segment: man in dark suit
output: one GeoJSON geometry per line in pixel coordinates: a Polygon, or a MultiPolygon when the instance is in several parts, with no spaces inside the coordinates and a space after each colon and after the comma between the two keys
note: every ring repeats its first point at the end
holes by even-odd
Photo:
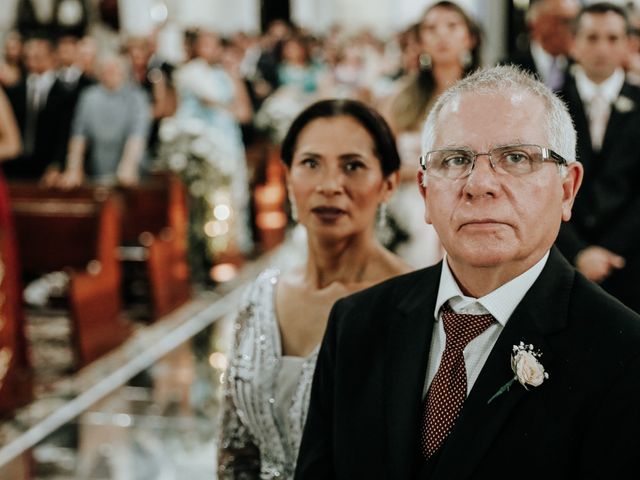
{"type": "Polygon", "coordinates": [[[601,283],[604,288],[636,311],[640,313],[640,134],[640,88],[627,83],[622,66],[628,52],[628,34],[629,25],[624,9],[609,3],[596,3],[584,8],[579,15],[576,26],[575,55],[577,61],[561,95],[567,103],[578,134],[577,153],[585,172],[583,184],[577,197],[571,221],[562,226],[557,244],[566,257],[589,279],[601,283]]]}
{"type": "Polygon", "coordinates": [[[526,19],[530,42],[528,48],[523,52],[506,59],[503,63],[512,63],[536,75],[550,88],[555,91],[559,91],[564,84],[567,68],[570,62],[570,55],[572,36],[572,23],[580,8],[580,2],[576,0],[531,0],[526,19]]]}
{"type": "Polygon", "coordinates": [[[6,89],[20,129],[23,143],[23,155],[2,165],[8,178],[38,179],[56,175],[64,164],[66,154],[73,108],[74,96],[56,76],[53,46],[51,40],[44,38],[32,38],[25,43],[25,62],[29,73],[24,80],[13,87],[6,89]]]}
{"type": "Polygon", "coordinates": [[[296,479],[347,479],[622,478],[639,468],[634,439],[640,426],[640,317],[574,270],[553,245],[562,220],[567,221],[582,177],[582,167],[575,159],[575,131],[565,105],[543,85],[514,67],[505,66],[473,73],[439,97],[425,124],[420,190],[425,200],[425,219],[434,225],[447,253],[442,263],[386,282],[338,301],[332,311],[315,370],[309,410],[296,471],[296,479]]]}

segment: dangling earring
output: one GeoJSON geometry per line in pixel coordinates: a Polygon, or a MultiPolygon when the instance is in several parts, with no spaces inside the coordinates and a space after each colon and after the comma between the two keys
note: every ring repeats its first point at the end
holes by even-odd
{"type": "Polygon", "coordinates": [[[297,207],[294,199],[292,195],[289,193],[288,197],[290,205],[290,209],[291,217],[294,222],[298,222],[298,216],[297,207]]]}
{"type": "Polygon", "coordinates": [[[377,224],[378,228],[383,229],[387,226],[387,202],[383,202],[379,204],[379,205],[377,217],[377,224]]]}
{"type": "Polygon", "coordinates": [[[469,68],[472,64],[473,59],[470,51],[466,50],[460,55],[460,60],[461,66],[465,69],[469,68]]]}
{"type": "Polygon", "coordinates": [[[432,65],[432,60],[431,56],[427,53],[421,53],[419,56],[419,65],[421,70],[427,70],[431,69],[432,65]]]}

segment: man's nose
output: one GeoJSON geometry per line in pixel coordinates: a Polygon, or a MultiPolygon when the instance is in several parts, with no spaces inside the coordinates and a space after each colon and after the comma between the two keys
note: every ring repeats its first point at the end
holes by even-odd
{"type": "Polygon", "coordinates": [[[323,194],[328,195],[334,195],[342,192],[343,188],[342,175],[332,169],[328,169],[325,173],[320,179],[316,187],[316,191],[323,194]]]}
{"type": "Polygon", "coordinates": [[[464,193],[470,197],[489,195],[495,195],[499,188],[499,184],[494,167],[491,161],[489,154],[484,153],[476,156],[473,168],[466,180],[464,188],[464,193]]]}

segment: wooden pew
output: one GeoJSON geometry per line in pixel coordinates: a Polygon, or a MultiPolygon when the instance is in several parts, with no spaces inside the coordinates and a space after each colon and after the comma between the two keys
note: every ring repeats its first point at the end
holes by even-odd
{"type": "Polygon", "coordinates": [[[191,289],[187,256],[187,238],[188,218],[185,187],[176,176],[169,174],[156,174],[143,184],[133,187],[119,188],[123,204],[122,241],[123,260],[145,261],[154,318],[158,318],[170,312],[190,299],[191,289]],[[133,251],[134,255],[127,255],[126,251],[133,251]],[[136,254],[136,247],[138,252],[142,249],[142,254],[136,254]]]}
{"type": "Polygon", "coordinates": [[[81,368],[123,342],[130,332],[130,325],[121,317],[121,300],[120,296],[121,268],[116,254],[120,239],[120,217],[116,202],[108,190],[101,188],[82,188],[69,191],[47,189],[31,183],[14,183],[9,186],[18,242],[19,254],[23,274],[31,276],[62,270],[68,271],[70,278],[67,301],[73,326],[73,342],[78,368],[81,368]]]}
{"type": "Polygon", "coordinates": [[[9,218],[0,219],[0,417],[9,416],[13,410],[28,403],[32,398],[32,379],[29,364],[23,326],[24,322],[15,240],[9,218]]]}

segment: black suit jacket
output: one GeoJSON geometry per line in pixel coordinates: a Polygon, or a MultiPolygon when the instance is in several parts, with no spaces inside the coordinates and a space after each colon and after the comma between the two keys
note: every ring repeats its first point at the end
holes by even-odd
{"type": "Polygon", "coordinates": [[[639,469],[636,437],[640,424],[640,317],[576,272],[554,248],[543,271],[509,319],[473,387],[454,428],[440,452],[430,476],[419,476],[420,465],[416,454],[421,413],[422,393],[434,320],[433,315],[442,264],[390,280],[337,302],[332,310],[314,376],[310,405],[296,472],[296,479],[394,479],[426,478],[439,479],[520,478],[630,478],[624,475],[639,469]],[[541,361],[550,376],[541,386],[527,390],[517,384],[488,404],[488,400],[513,376],[510,366],[511,347],[521,341],[532,344],[543,353],[541,361]]]}
{"type": "MultiPolygon", "coordinates": [[[[56,165],[62,168],[65,163],[72,118],[74,109],[74,93],[64,86],[60,80],[56,79],[51,87],[45,103],[40,111],[36,122],[35,145],[33,153],[29,155],[23,155],[2,165],[8,178],[25,178],[38,179],[50,165],[56,165]]],[[[27,116],[27,88],[26,79],[14,86],[7,89],[7,93],[23,138],[26,126],[27,116]]]]}
{"type": "Polygon", "coordinates": [[[592,148],[586,111],[577,89],[575,79],[570,76],[561,95],[568,107],[578,133],[577,155],[584,167],[584,179],[574,204],[571,221],[562,225],[557,244],[562,251],[572,262],[580,251],[591,245],[599,245],[625,257],[627,261],[625,268],[615,272],[602,286],[635,310],[640,313],[640,88],[625,83],[618,98],[626,99],[615,103],[612,109],[600,152],[594,152],[592,148]]]}

